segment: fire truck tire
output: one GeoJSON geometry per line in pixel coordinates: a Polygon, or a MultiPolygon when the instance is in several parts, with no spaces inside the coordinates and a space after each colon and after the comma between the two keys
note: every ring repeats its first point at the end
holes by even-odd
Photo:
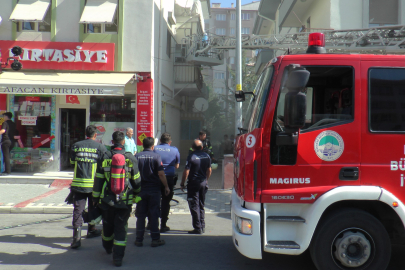
{"type": "Polygon", "coordinates": [[[344,208],[329,214],[321,222],[318,226],[313,237],[310,248],[311,257],[317,269],[322,270],[326,269],[331,270],[354,270],[383,270],[387,268],[391,255],[391,245],[389,236],[385,228],[379,220],[370,214],[364,211],[352,208],[344,208]]]}

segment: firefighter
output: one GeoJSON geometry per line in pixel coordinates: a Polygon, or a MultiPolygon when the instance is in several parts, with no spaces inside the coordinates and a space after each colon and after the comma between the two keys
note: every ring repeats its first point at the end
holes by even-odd
{"type": "Polygon", "coordinates": [[[108,255],[113,253],[113,262],[115,266],[121,266],[125,251],[127,234],[128,221],[132,209],[132,205],[136,195],[140,192],[140,176],[137,161],[133,154],[125,151],[124,145],[125,141],[125,136],[123,132],[119,131],[115,131],[112,136],[114,144],[111,151],[106,152],[97,167],[97,171],[93,191],[93,201],[102,211],[103,224],[102,239],[102,244],[108,255]],[[111,174],[112,158],[113,154],[121,154],[125,156],[125,183],[130,183],[130,186],[126,185],[123,193],[119,197],[111,191],[111,174]]]}
{"type": "Polygon", "coordinates": [[[136,228],[136,238],[135,245],[139,247],[143,246],[143,242],[145,229],[145,218],[148,216],[152,241],[151,244],[152,247],[157,247],[165,244],[165,241],[160,239],[160,232],[158,226],[160,214],[161,184],[163,184],[165,191],[165,195],[168,196],[170,191],[164,171],[160,155],[154,152],[154,138],[148,137],[143,140],[144,151],[137,153],[136,157],[138,161],[138,166],[141,177],[141,193],[138,195],[141,197],[141,201],[137,205],[135,215],[137,217],[136,228]]]}
{"type": "Polygon", "coordinates": [[[77,142],[72,146],[70,163],[74,165],[74,174],[71,186],[71,191],[69,195],[74,206],[72,223],[74,232],[73,233],[73,241],[70,248],[75,249],[81,246],[81,227],[83,222],[82,215],[86,205],[86,201],[88,201],[88,211],[89,217],[87,234],[87,238],[93,238],[101,235],[101,231],[96,229],[95,224],[99,222],[98,209],[93,206],[92,199],[92,193],[96,168],[102,157],[107,150],[103,145],[95,141],[97,136],[97,129],[95,125],[86,126],[86,133],[87,139],[77,142]]]}
{"type": "Polygon", "coordinates": [[[179,168],[180,160],[180,154],[177,148],[171,145],[171,135],[168,133],[164,133],[161,135],[160,142],[161,144],[155,147],[154,148],[154,152],[160,154],[163,165],[164,171],[168,184],[170,192],[166,197],[164,185],[161,185],[161,197],[162,195],[161,204],[161,221],[160,232],[165,232],[170,230],[170,227],[167,226],[167,223],[170,210],[170,203],[174,195],[173,190],[177,180],[177,176],[174,171],[179,168]]]}
{"type": "MultiPolygon", "coordinates": [[[[199,136],[198,141],[199,139],[202,143],[203,147],[202,151],[208,154],[209,155],[212,162],[215,163],[214,154],[210,141],[207,137],[207,132],[203,130],[202,130],[199,132],[199,136]]],[[[191,147],[189,150],[189,155],[194,151],[191,147]]]]}
{"type": "Polygon", "coordinates": [[[211,161],[209,155],[203,151],[203,144],[200,140],[196,139],[192,145],[193,152],[188,156],[185,169],[182,176],[181,186],[181,190],[184,191],[186,178],[188,179],[187,186],[187,199],[192,217],[192,222],[194,229],[188,232],[190,234],[201,234],[205,232],[205,211],[204,206],[205,200],[205,196],[208,190],[208,180],[211,175],[211,161]]]}

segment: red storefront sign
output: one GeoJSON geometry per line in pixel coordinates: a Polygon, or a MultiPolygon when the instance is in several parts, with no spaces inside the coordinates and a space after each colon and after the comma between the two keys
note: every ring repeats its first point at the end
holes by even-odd
{"type": "Polygon", "coordinates": [[[153,128],[154,118],[153,111],[154,113],[153,106],[153,79],[148,79],[145,81],[138,82],[137,87],[137,128],[136,126],[137,134],[137,145],[142,145],[143,139],[147,137],[153,137],[153,128]]]}
{"type": "Polygon", "coordinates": [[[54,42],[32,41],[0,41],[0,49],[1,57],[4,61],[9,57],[14,57],[10,50],[15,46],[19,46],[23,49],[23,53],[19,57],[23,65],[23,69],[30,69],[63,70],[91,70],[96,71],[100,70],[109,71],[114,71],[114,63],[115,43],[89,43],[67,42],[54,42]]]}

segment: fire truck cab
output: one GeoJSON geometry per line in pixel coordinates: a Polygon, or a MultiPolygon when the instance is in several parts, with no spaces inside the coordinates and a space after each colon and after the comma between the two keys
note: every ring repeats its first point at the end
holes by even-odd
{"type": "Polygon", "coordinates": [[[239,92],[235,95],[238,102],[244,100],[249,94],[250,102],[240,135],[236,138],[234,157],[235,181],[232,196],[232,215],[233,243],[240,253],[250,258],[262,259],[262,252],[295,255],[301,254],[308,249],[317,269],[386,269],[391,255],[391,243],[405,243],[405,189],[404,185],[405,163],[405,55],[331,54],[324,53],[321,33],[310,34],[309,48],[306,54],[284,55],[273,59],[265,68],[258,80],[254,92],[248,93],[239,92]]]}

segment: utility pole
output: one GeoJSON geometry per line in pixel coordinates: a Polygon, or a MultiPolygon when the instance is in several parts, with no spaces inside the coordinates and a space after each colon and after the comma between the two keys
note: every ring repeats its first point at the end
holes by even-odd
{"type": "MultiPolygon", "coordinates": [[[[242,61],[241,28],[241,0],[236,0],[236,73],[236,91],[242,91],[242,61]]],[[[242,103],[240,102],[235,102],[235,134],[236,136],[239,132],[238,127],[242,127],[242,103]]]]}

